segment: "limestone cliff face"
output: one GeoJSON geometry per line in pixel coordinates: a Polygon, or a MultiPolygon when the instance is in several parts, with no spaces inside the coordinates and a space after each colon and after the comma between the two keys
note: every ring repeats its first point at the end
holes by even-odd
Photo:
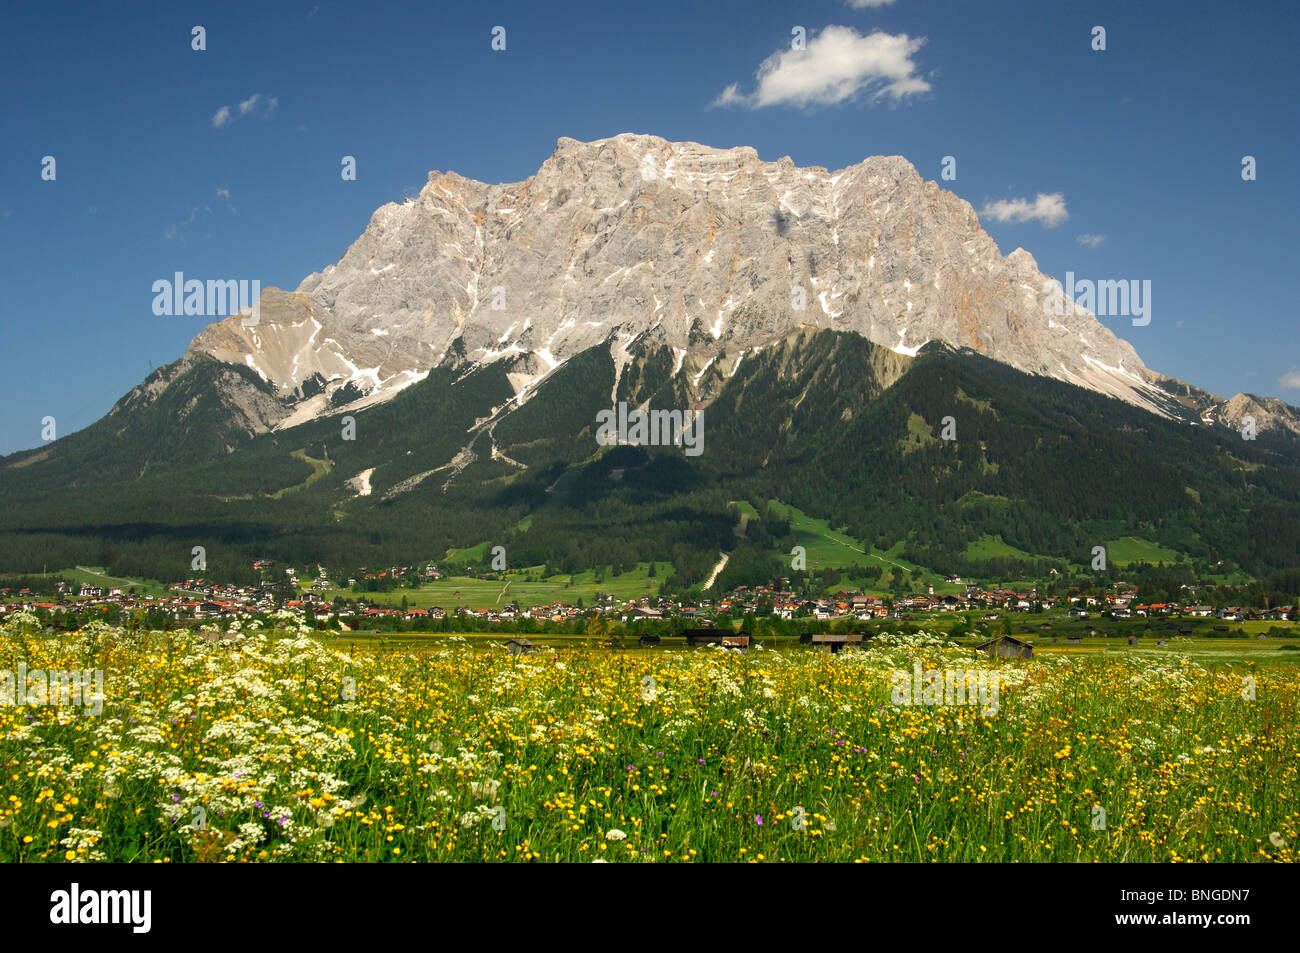
{"type": "Polygon", "coordinates": [[[837,172],[761,160],[752,148],[717,149],[627,133],[592,143],[563,139],[535,175],[520,183],[492,185],[434,171],[417,198],[377,209],[368,227],[338,263],[306,278],[295,292],[266,289],[257,327],[245,327],[238,316],[208,327],[190,348],[253,369],[290,401],[283,426],[323,413],[340,387],[352,401],[377,401],[420,379],[439,363],[507,361],[519,398],[557,366],[592,345],[607,345],[621,362],[632,339],[648,333],[674,350],[676,370],[692,388],[717,386],[710,366],[729,374],[749,355],[804,325],[851,331],[908,356],[932,339],[972,349],[1028,372],[1056,377],[1168,414],[1169,399],[1131,347],[1082,309],[1052,316],[1043,305],[1050,281],[1022,248],[1003,257],[967,202],[924,179],[901,157],[873,157],[837,172]],[[293,391],[314,379],[326,392],[295,402],[293,391]]]}
{"type": "Polygon", "coordinates": [[[1277,398],[1263,397],[1243,393],[1239,393],[1232,398],[1208,410],[1205,417],[1207,423],[1219,423],[1241,432],[1244,418],[1253,418],[1256,433],[1278,433],[1300,435],[1300,411],[1277,398]]]}

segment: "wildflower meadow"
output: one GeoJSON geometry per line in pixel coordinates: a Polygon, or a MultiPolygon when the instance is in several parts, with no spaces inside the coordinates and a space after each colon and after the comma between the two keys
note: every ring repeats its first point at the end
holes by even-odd
{"type": "Polygon", "coordinates": [[[278,629],[247,628],[224,640],[212,633],[137,631],[93,624],[72,635],[41,635],[21,616],[0,629],[0,665],[13,688],[0,712],[0,859],[11,862],[522,861],[686,862],[787,861],[1294,861],[1300,825],[1300,687],[1291,669],[1118,655],[995,660],[925,635],[879,637],[862,649],[831,655],[802,646],[752,651],[556,648],[515,656],[498,646],[445,637],[381,651],[332,648],[287,612],[278,629]],[[995,676],[996,706],[898,696],[899,674],[925,669],[995,676]],[[28,672],[102,671],[101,712],[13,684],[20,662],[28,672]]]}

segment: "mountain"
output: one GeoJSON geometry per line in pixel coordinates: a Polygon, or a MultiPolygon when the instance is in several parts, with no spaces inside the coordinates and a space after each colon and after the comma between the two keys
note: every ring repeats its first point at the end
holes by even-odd
{"type": "Polygon", "coordinates": [[[98,422],[51,445],[0,459],[0,571],[92,563],[126,574],[170,579],[186,573],[194,544],[206,547],[214,575],[239,576],[256,556],[343,566],[413,562],[494,539],[508,547],[510,565],[576,568],[670,560],[677,589],[703,582],[721,551],[737,551],[722,581],[779,570],[793,536],[765,502],[776,498],[918,564],[968,573],[1003,567],[984,552],[992,538],[1011,562],[1081,564],[1098,541],[1135,535],[1211,567],[1221,560],[1255,574],[1300,563],[1300,411],[1277,400],[1238,395],[1229,401],[1146,368],[1131,347],[1081,309],[1045,310],[1050,283],[1023,249],[1003,258],[966,202],[921,179],[905,159],[876,157],[835,173],[759,161],[755,152],[628,135],[586,144],[563,138],[535,176],[521,183],[491,186],[436,172],[417,198],[381,208],[341,260],[290,291],[265,289],[256,327],[235,316],[207,327],[179,361],[155,371],[98,422]],[[703,413],[703,451],[697,458],[674,446],[602,446],[598,415],[616,405],[703,413]],[[736,500],[750,500],[757,515],[737,537],[736,500]],[[1255,439],[1242,439],[1244,418],[1254,418],[1255,439]]]}
{"type": "Polygon", "coordinates": [[[1181,414],[1132,348],[1081,308],[1053,316],[1043,307],[1053,285],[1023,248],[1003,257],[967,202],[927,181],[901,157],[874,157],[839,171],[796,167],[788,158],[763,163],[752,148],[719,149],[630,134],[589,143],[563,138],[535,175],[521,183],[491,185],[435,171],[417,197],[382,207],[338,263],[306,278],[293,293],[269,287],[262,296],[260,325],[246,328],[238,315],[209,327],[195,339],[189,353],[251,368],[286,401],[280,426],[291,426],[347,403],[360,407],[392,395],[442,363],[505,361],[518,399],[565,360],[599,343],[608,346],[617,363],[629,338],[652,330],[679,357],[678,370],[701,399],[712,395],[722,373],[804,324],[853,333],[910,356],[931,339],[970,349],[1023,370],[1069,381],[1168,415],[1181,414]],[[295,399],[303,385],[321,389],[313,398],[295,399]]]}
{"type": "MultiPolygon", "coordinates": [[[[195,338],[183,359],[145,387],[146,401],[211,359],[251,370],[268,388],[254,391],[229,374],[222,396],[244,437],[387,400],[440,366],[499,363],[506,369],[517,404],[562,363],[593,346],[606,346],[619,366],[627,363],[626,342],[647,333],[673,351],[676,372],[696,401],[709,400],[738,365],[793,330],[808,326],[855,333],[901,354],[914,355],[930,340],[972,350],[1032,374],[1055,377],[1178,419],[1230,425],[1221,399],[1147,369],[1132,347],[1078,306],[1052,314],[1053,285],[1023,248],[1003,257],[968,203],[921,177],[902,157],[874,157],[836,172],[759,160],[753,148],[718,149],[629,133],[587,144],[564,138],[534,176],[521,183],[490,185],[435,171],[417,197],[382,207],[338,263],[307,277],[294,292],[265,288],[256,327],[237,314],[210,326],[195,338]]],[[[1300,416],[1277,400],[1266,416],[1279,428],[1300,434],[1300,416]]]]}
{"type": "MultiPolygon", "coordinates": [[[[941,571],[981,576],[1085,564],[1098,542],[1133,536],[1184,554],[1205,573],[1237,567],[1256,575],[1299,564],[1300,465],[1293,445],[1262,435],[1253,443],[1221,428],[1195,427],[1053,378],[1026,374],[972,352],[933,342],[911,358],[854,334],[807,328],[793,331],[738,367],[703,411],[704,453],[692,458],[676,446],[599,446],[598,415],[616,399],[633,407],[684,408],[691,399],[671,350],[648,333],[627,343],[628,361],[620,366],[602,344],[572,356],[518,405],[502,362],[438,368],[391,399],[350,414],[353,440],[341,413],[254,437],[231,453],[127,476],[102,477],[102,466],[89,458],[73,481],[54,470],[58,457],[9,463],[0,470],[0,569],[91,564],[111,566],[116,574],[168,579],[187,575],[193,545],[204,545],[212,577],[241,579],[254,558],[340,567],[407,565],[478,544],[505,545],[509,564],[567,571],[665,560],[675,567],[665,584],[678,591],[704,582],[720,551],[736,553],[720,584],[789,574],[790,528],[765,505],[775,498],[827,519],[859,543],[941,571]],[[751,501],[759,515],[738,538],[736,500],[751,501]],[[992,538],[1006,558],[980,553],[992,538]],[[955,441],[940,436],[951,417],[955,441]]],[[[108,454],[108,418],[91,428],[86,447],[108,454]]]]}

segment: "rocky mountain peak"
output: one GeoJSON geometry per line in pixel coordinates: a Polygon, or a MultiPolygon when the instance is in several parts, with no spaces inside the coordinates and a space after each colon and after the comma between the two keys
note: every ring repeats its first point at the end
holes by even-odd
{"type": "Polygon", "coordinates": [[[1246,418],[1252,418],[1255,433],[1283,433],[1291,435],[1300,435],[1300,411],[1277,398],[1259,396],[1245,393],[1239,393],[1222,404],[1207,411],[1208,422],[1217,422],[1241,432],[1246,418]]]}
{"type": "Polygon", "coordinates": [[[909,357],[933,339],[974,350],[1032,373],[1054,376],[1164,412],[1163,399],[1135,351],[1084,310],[1053,316],[1042,307],[1049,281],[1024,248],[1003,257],[969,203],[926,180],[901,156],[877,156],[837,171],[796,166],[789,157],[766,163],[748,145],[726,149],[629,133],[587,143],[563,137],[535,174],[522,182],[490,185],[449,172],[431,172],[418,197],[383,206],[338,263],[306,278],[295,292],[266,289],[258,328],[230,318],[200,333],[191,348],[252,369],[286,396],[316,378],[326,392],[296,406],[289,424],[338,405],[332,392],[367,401],[382,399],[421,378],[438,363],[507,361],[519,397],[572,356],[595,345],[607,345],[619,363],[632,339],[651,331],[677,355],[676,370],[702,396],[739,362],[803,324],[852,332],[909,357]]]}

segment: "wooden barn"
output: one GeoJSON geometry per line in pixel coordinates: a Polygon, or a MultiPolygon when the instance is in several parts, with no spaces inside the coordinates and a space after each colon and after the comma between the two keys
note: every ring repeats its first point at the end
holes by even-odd
{"type": "Polygon", "coordinates": [[[536,651],[536,645],[526,638],[516,638],[508,641],[505,646],[512,655],[522,655],[531,654],[536,651]]]}
{"type": "Polygon", "coordinates": [[[659,646],[661,643],[661,636],[651,634],[648,634],[640,636],[638,643],[641,647],[646,647],[659,646]]]}
{"type": "Polygon", "coordinates": [[[857,645],[863,641],[863,636],[859,634],[840,634],[818,633],[812,635],[809,641],[815,647],[822,651],[834,654],[839,652],[847,645],[857,645]]]}
{"type": "Polygon", "coordinates": [[[727,632],[724,630],[713,628],[684,629],[683,636],[688,646],[719,644],[727,632]]]}
{"type": "Polygon", "coordinates": [[[751,637],[747,635],[736,634],[726,629],[690,629],[683,631],[687,646],[716,645],[745,652],[750,649],[752,642],[751,637]]]}
{"type": "Polygon", "coordinates": [[[1029,643],[1009,635],[1002,635],[976,645],[975,649],[991,656],[996,655],[1008,658],[1033,658],[1033,646],[1029,643]]]}

